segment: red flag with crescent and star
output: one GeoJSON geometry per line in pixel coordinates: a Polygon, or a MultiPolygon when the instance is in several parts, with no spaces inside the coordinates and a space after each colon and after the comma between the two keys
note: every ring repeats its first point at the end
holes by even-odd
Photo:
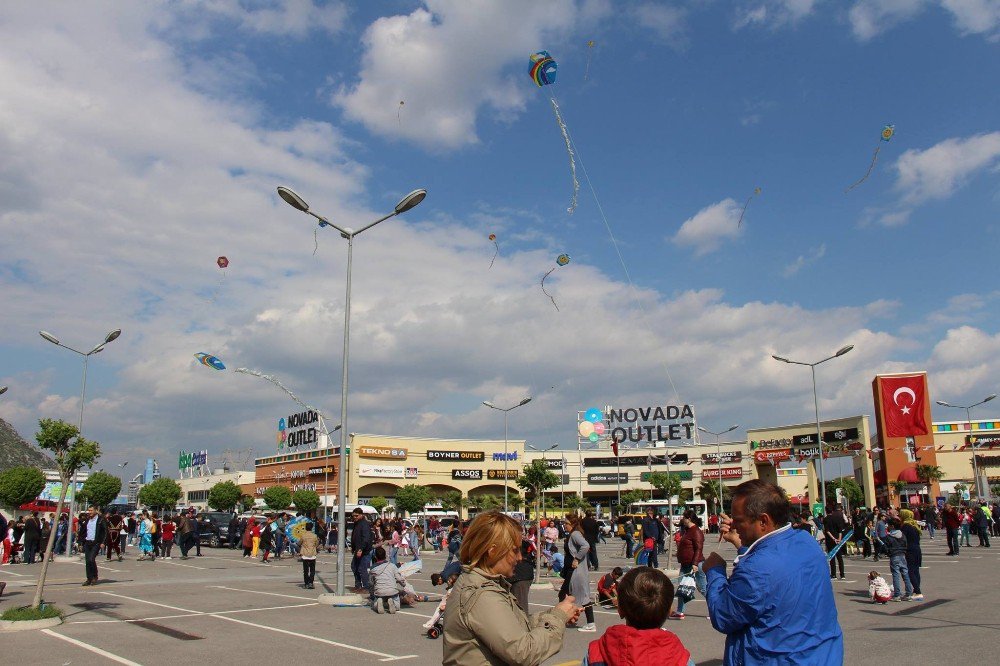
{"type": "Polygon", "coordinates": [[[886,437],[908,437],[928,434],[928,429],[924,416],[924,410],[927,396],[926,375],[921,374],[909,376],[881,377],[881,398],[885,431],[886,437]]]}

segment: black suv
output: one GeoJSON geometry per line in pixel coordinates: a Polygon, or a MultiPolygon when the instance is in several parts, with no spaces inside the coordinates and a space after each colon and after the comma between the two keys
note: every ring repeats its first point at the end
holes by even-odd
{"type": "Polygon", "coordinates": [[[200,542],[214,548],[224,546],[228,543],[228,526],[233,514],[225,512],[202,512],[200,520],[198,522],[198,532],[200,542]]]}

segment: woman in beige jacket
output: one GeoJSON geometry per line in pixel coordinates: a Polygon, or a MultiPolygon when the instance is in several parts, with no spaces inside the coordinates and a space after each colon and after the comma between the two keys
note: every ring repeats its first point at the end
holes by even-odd
{"type": "Polygon", "coordinates": [[[577,621],[582,609],[576,606],[571,595],[551,609],[530,616],[520,609],[507,581],[521,557],[521,528],[515,520],[497,511],[488,511],[477,516],[468,530],[462,543],[460,554],[462,573],[452,591],[445,614],[443,650],[443,666],[476,666],[510,664],[522,666],[536,666],[561,651],[566,623],[577,621]]]}

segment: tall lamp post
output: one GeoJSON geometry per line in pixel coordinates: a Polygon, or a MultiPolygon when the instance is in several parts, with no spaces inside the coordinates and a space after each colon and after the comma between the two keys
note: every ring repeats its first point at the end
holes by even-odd
{"type": "Polygon", "coordinates": [[[280,197],[292,207],[317,219],[320,227],[328,226],[337,230],[348,243],[348,254],[346,283],[342,386],[340,461],[337,477],[338,485],[338,534],[337,577],[336,590],[337,596],[344,596],[345,588],[345,556],[346,520],[345,505],[346,501],[345,474],[347,463],[347,412],[351,290],[353,243],[354,237],[390,218],[408,211],[422,202],[428,193],[423,189],[413,190],[397,203],[393,212],[365,225],[356,230],[341,226],[310,210],[309,205],[295,191],[280,185],[277,190],[280,197]]]}
{"type": "MultiPolygon", "coordinates": [[[[969,425],[970,433],[970,437],[972,432],[971,409],[997,398],[997,394],[992,394],[982,400],[969,406],[961,406],[938,400],[935,403],[941,406],[966,410],[967,414],[967,421],[969,425]]],[[[978,466],[976,458],[976,447],[973,442],[973,463],[977,495],[981,502],[984,494],[988,494],[989,488],[987,483],[987,493],[983,493],[980,482],[980,476],[978,472],[978,466]]]]}
{"type": "Polygon", "coordinates": [[[850,352],[854,347],[853,345],[846,345],[838,350],[835,354],[816,362],[811,363],[796,361],[777,355],[772,355],[772,358],[778,361],[786,363],[806,366],[810,367],[812,375],[817,439],[819,448],[819,459],[820,495],[824,516],[827,512],[825,486],[823,455],[824,451],[818,408],[818,401],[815,370],[816,366],[833,359],[844,355],[850,352]]]}
{"type": "MultiPolygon", "coordinates": [[[[80,411],[78,431],[82,437],[85,396],[89,357],[104,350],[105,346],[118,338],[121,334],[121,329],[116,329],[109,332],[101,343],[92,348],[89,352],[83,352],[63,344],[53,335],[45,331],[39,331],[40,336],[51,343],[75,353],[83,357],[83,368],[80,411]]],[[[66,553],[68,557],[72,551],[73,543],[75,535],[72,529],[72,523],[75,512],[76,489],[78,474],[74,474],[72,482],[72,492],[70,500],[68,519],[69,533],[66,542],[66,553]]]]}
{"type": "Polygon", "coordinates": [[[509,412],[530,402],[533,399],[529,396],[522,399],[519,403],[507,408],[501,408],[489,401],[483,401],[482,404],[492,409],[500,411],[504,413],[504,426],[505,430],[504,439],[505,444],[504,455],[504,511],[508,513],[508,481],[507,477],[508,459],[508,416],[509,412]]]}
{"type": "Polygon", "coordinates": [[[721,513],[723,506],[722,473],[722,461],[720,437],[725,434],[737,429],[739,425],[731,425],[728,429],[718,432],[714,432],[703,427],[699,426],[697,430],[715,436],[717,445],[718,485],[717,501],[719,512],[721,513]]]}

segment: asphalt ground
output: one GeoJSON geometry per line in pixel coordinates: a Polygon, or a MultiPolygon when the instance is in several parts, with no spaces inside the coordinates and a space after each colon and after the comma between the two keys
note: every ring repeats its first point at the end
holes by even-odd
{"type": "MultiPolygon", "coordinates": [[[[117,663],[151,665],[190,662],[294,660],[309,662],[328,661],[361,664],[399,661],[420,664],[441,663],[442,641],[427,639],[421,627],[437,606],[429,601],[392,616],[375,614],[368,608],[334,608],[316,603],[318,593],[335,590],[336,555],[320,554],[315,591],[302,589],[301,564],[287,558],[268,566],[241,558],[241,551],[203,548],[203,557],[137,562],[134,547],[123,562],[99,560],[101,582],[95,587],[82,587],[83,562],[52,563],[44,597],[66,611],[66,622],[53,630],[0,633],[0,653],[5,664],[55,666],[117,663]]],[[[940,532],[936,540],[923,539],[924,554],[923,583],[924,601],[871,605],[867,595],[867,571],[875,568],[891,583],[888,564],[847,556],[846,581],[833,582],[845,642],[846,664],[993,663],[998,629],[997,572],[1000,548],[963,548],[960,558],[945,557],[946,545],[940,532]]],[[[721,664],[724,637],[711,627],[703,598],[687,604],[687,619],[665,625],[680,637],[699,665],[721,664]]],[[[0,580],[7,583],[0,610],[30,603],[40,565],[0,566],[0,580]]],[[[579,663],[589,641],[600,635],[567,630],[562,651],[548,665],[579,663]]],[[[418,591],[433,592],[428,577],[445,563],[442,555],[424,554],[424,571],[410,579],[418,591]]],[[[620,540],[599,546],[601,573],[628,562],[621,555],[620,540]]],[[[556,603],[554,588],[531,591],[533,612],[556,603]]],[[[615,611],[596,610],[598,632],[620,621],[615,611]]],[[[715,535],[706,535],[706,553],[717,548],[730,562],[735,551],[726,544],[715,544],[715,535]]],[[[590,573],[596,587],[599,572],[590,573]]]]}

